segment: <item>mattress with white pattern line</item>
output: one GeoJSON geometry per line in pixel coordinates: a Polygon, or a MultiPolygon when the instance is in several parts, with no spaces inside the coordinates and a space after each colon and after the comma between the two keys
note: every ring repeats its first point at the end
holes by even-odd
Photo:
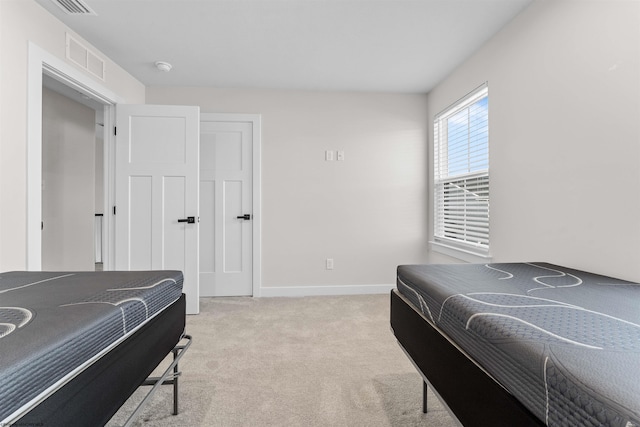
{"type": "Polygon", "coordinates": [[[398,266],[397,287],[434,326],[451,339],[471,358],[548,426],[612,426],[631,427],[640,426],[640,284],[543,263],[505,263],[499,264],[408,265],[398,266]]]}
{"type": "Polygon", "coordinates": [[[10,272],[0,274],[0,376],[2,383],[0,390],[0,425],[7,425],[61,387],[167,307],[181,297],[183,278],[181,271],[137,271],[133,272],[10,272]]]}

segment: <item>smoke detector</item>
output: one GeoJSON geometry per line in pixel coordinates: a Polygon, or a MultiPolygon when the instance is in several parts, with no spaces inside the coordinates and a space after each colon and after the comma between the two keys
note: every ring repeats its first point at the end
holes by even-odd
{"type": "Polygon", "coordinates": [[[172,65],[170,63],[163,61],[159,61],[155,62],[155,65],[158,70],[164,72],[168,72],[172,69],[172,65]]]}
{"type": "Polygon", "coordinates": [[[72,15],[97,15],[84,1],[80,0],[50,0],[59,7],[66,13],[72,15]]]}

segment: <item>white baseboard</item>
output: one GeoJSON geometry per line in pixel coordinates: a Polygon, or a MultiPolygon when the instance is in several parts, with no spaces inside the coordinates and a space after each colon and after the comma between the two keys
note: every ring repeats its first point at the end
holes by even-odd
{"type": "Polygon", "coordinates": [[[386,285],[381,284],[377,285],[338,285],[316,286],[302,286],[280,287],[260,287],[260,297],[293,297],[316,296],[349,295],[387,294],[397,285],[393,284],[386,285]]]}

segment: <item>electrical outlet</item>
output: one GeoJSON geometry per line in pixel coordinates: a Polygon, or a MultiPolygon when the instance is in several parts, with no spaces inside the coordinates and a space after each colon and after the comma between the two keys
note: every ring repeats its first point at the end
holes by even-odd
{"type": "Polygon", "coordinates": [[[334,260],[331,258],[327,258],[326,261],[326,269],[328,270],[332,270],[334,267],[334,260]]]}

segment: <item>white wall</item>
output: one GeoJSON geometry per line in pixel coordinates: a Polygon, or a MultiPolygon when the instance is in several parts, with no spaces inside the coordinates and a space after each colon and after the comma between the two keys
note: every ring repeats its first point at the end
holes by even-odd
{"type": "Polygon", "coordinates": [[[149,87],[147,91],[147,103],[199,105],[202,112],[235,113],[258,113],[262,115],[262,283],[266,295],[273,288],[394,284],[396,264],[424,262],[426,255],[426,142],[426,95],[366,93],[348,93],[149,87]],[[325,150],[345,150],[345,161],[325,162],[325,150]],[[335,259],[335,270],[325,270],[325,258],[335,259]]]}
{"type": "MultiPolygon", "coordinates": [[[[633,280],[640,281],[640,54],[640,1],[537,0],[480,50],[429,94],[428,102],[430,126],[434,115],[484,81],[489,83],[490,126],[491,226],[491,251],[494,261],[545,261],[633,280]]],[[[433,262],[448,262],[453,260],[431,252],[429,258],[433,262]]],[[[433,148],[432,131],[430,127],[429,150],[433,148]]]]}
{"type": "MultiPolygon", "coordinates": [[[[28,41],[32,42],[51,54],[65,61],[65,32],[70,30],[32,0],[0,0],[0,184],[0,265],[0,271],[25,269],[27,254],[26,224],[27,200],[27,161],[26,157],[27,131],[27,101],[28,41]]],[[[110,60],[104,56],[106,63],[106,81],[100,83],[126,101],[132,103],[144,103],[145,89],[143,85],[110,60]]],[[[77,38],[91,48],[81,37],[77,38]]]]}
{"type": "MultiPolygon", "coordinates": [[[[204,112],[262,113],[263,124],[263,287],[393,283],[395,264],[425,261],[430,198],[424,198],[430,168],[425,141],[431,141],[433,115],[484,81],[489,81],[491,142],[491,251],[495,261],[543,260],[640,281],[640,143],[640,5],[639,1],[537,0],[428,95],[293,92],[196,88],[147,88],[147,103],[199,104],[204,112]],[[324,162],[324,150],[345,150],[345,162],[324,162]],[[324,258],[335,258],[335,271],[324,270],[324,258]]],[[[28,40],[63,60],[67,28],[31,0],[1,0],[0,5],[0,227],[0,270],[23,269],[26,264],[26,161],[28,40]]],[[[107,87],[131,104],[145,102],[145,87],[107,58],[107,87]]],[[[434,262],[451,262],[450,258],[430,252],[427,259],[434,262]]]]}
{"type": "Polygon", "coordinates": [[[42,215],[44,226],[42,233],[42,269],[46,271],[89,271],[94,269],[95,159],[96,144],[95,131],[95,110],[48,89],[43,88],[42,185],[42,215]]]}

